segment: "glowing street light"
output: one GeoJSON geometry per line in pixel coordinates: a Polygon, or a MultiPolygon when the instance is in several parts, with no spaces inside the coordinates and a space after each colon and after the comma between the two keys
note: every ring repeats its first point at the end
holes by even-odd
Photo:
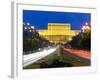
{"type": "Polygon", "coordinates": [[[31,25],[29,24],[31,23],[27,23],[27,26],[31,25]]]}
{"type": "Polygon", "coordinates": [[[36,28],[34,26],[30,26],[32,27],[30,28],[34,30],[36,28]]]}
{"type": "Polygon", "coordinates": [[[31,28],[29,31],[30,32],[32,32],[31,28]]]}
{"type": "Polygon", "coordinates": [[[88,23],[86,21],[85,25],[88,26],[88,23]]]}
{"type": "Polygon", "coordinates": [[[24,27],[25,30],[27,30],[27,27],[24,27]]]}
{"type": "Polygon", "coordinates": [[[87,31],[85,30],[90,30],[90,27],[88,23],[86,22],[84,26],[82,28],[82,32],[87,31]]]}
{"type": "Polygon", "coordinates": [[[32,27],[28,27],[29,31],[31,28],[32,27]]]}
{"type": "Polygon", "coordinates": [[[86,31],[85,30],[85,27],[87,26],[83,26],[82,28],[82,32],[86,31]]]}

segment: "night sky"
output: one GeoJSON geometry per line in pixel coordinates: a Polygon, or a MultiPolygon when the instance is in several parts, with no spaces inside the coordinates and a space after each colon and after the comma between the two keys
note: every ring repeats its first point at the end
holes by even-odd
{"type": "Polygon", "coordinates": [[[35,26],[36,29],[47,29],[47,24],[50,23],[67,23],[71,24],[71,29],[78,30],[80,30],[82,27],[86,22],[91,23],[91,14],[89,13],[81,13],[67,12],[59,12],[45,11],[41,11],[27,10],[23,10],[23,22],[28,23],[26,22],[31,23],[29,24],[35,26]]]}

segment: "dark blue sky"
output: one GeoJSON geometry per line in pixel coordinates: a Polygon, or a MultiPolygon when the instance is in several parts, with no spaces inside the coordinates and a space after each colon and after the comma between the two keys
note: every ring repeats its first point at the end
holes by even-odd
{"type": "Polygon", "coordinates": [[[27,10],[23,10],[23,22],[27,23],[27,22],[36,27],[36,29],[47,29],[47,24],[50,23],[67,23],[71,24],[71,29],[80,30],[82,26],[82,24],[83,26],[86,22],[91,23],[91,14],[89,13],[81,13],[67,12],[59,12],[45,11],[41,11],[27,10]]]}

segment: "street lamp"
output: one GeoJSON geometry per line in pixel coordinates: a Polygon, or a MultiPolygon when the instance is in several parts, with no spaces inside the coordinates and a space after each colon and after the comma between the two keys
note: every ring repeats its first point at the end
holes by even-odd
{"type": "Polygon", "coordinates": [[[85,25],[87,26],[88,24],[86,21],[85,25]]]}
{"type": "Polygon", "coordinates": [[[24,29],[27,30],[27,27],[25,25],[24,29]]]}
{"type": "Polygon", "coordinates": [[[27,24],[23,23],[23,30],[25,31],[25,35],[26,33],[27,35],[26,39],[30,40],[30,49],[32,52],[32,46],[33,48],[32,44],[33,38],[33,34],[35,27],[30,25],[30,23],[25,23],[27,24]]]}
{"type": "Polygon", "coordinates": [[[30,26],[32,27],[30,28],[34,30],[36,28],[34,26],[30,26]]]}
{"type": "Polygon", "coordinates": [[[85,30],[85,27],[87,26],[83,26],[82,28],[82,32],[86,31],[85,30]]]}
{"type": "Polygon", "coordinates": [[[35,28],[34,26],[29,26],[28,29],[29,33],[30,32],[31,44],[31,51],[33,49],[33,45],[32,44],[34,36],[34,32],[35,28]]]}
{"type": "Polygon", "coordinates": [[[83,32],[87,31],[91,29],[88,23],[86,22],[84,26],[82,28],[82,32],[83,32]]]}
{"type": "Polygon", "coordinates": [[[27,23],[27,26],[31,25],[29,24],[31,23],[27,23]]]}

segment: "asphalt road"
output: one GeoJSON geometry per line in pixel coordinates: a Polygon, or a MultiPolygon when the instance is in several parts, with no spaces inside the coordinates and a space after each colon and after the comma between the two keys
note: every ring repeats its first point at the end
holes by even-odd
{"type": "Polygon", "coordinates": [[[23,55],[23,67],[25,67],[43,58],[50,54],[54,53],[56,51],[57,47],[53,48],[51,48],[47,50],[43,50],[43,51],[30,54],[26,55],[23,55]]]}

